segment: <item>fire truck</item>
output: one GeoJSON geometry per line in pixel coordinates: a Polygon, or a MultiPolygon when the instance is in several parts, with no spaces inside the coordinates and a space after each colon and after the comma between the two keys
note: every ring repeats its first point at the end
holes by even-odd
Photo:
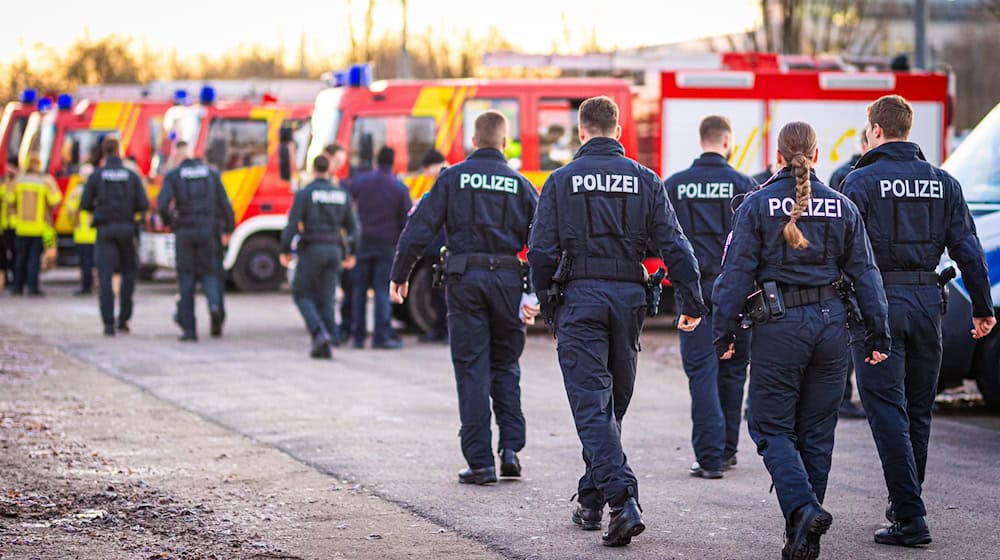
{"type": "MultiPolygon", "coordinates": [[[[487,80],[472,79],[423,81],[399,80],[372,82],[370,66],[356,65],[337,76],[335,86],[317,94],[312,120],[312,139],[308,151],[310,160],[332,141],[349,148],[349,165],[341,174],[372,168],[374,156],[383,145],[396,151],[395,173],[404,176],[414,202],[431,188],[433,179],[417,174],[420,157],[434,147],[451,163],[462,161],[473,149],[474,117],[489,109],[498,110],[508,118],[510,126],[506,157],[512,165],[540,188],[551,171],[571,160],[579,144],[577,110],[584,99],[598,95],[607,95],[619,104],[623,123],[632,123],[632,94],[626,81],[612,78],[487,80]]],[[[430,329],[435,316],[430,296],[431,280],[430,263],[422,261],[413,272],[408,300],[398,313],[422,330],[430,329]]],[[[622,142],[628,155],[637,157],[637,136],[635,126],[625,126],[622,142]]]]}
{"type": "MultiPolygon", "coordinates": [[[[54,107],[40,102],[37,109],[28,116],[17,158],[22,166],[26,164],[29,153],[37,152],[42,160],[42,168],[54,176],[64,196],[80,183],[79,170],[105,137],[114,135],[120,138],[124,153],[141,175],[146,175],[150,168],[151,140],[164,114],[171,103],[162,101],[100,101],[82,100],[75,104],[71,95],[60,94],[54,107]]],[[[65,204],[60,204],[54,211],[54,225],[58,238],[59,264],[74,264],[75,250],[72,240],[72,226],[65,204]]]]}
{"type": "MultiPolygon", "coordinates": [[[[37,91],[29,89],[22,92],[18,101],[7,102],[0,120],[0,149],[4,155],[0,162],[0,178],[6,174],[8,161],[17,160],[20,144],[30,115],[36,110],[38,98],[37,91]]],[[[45,103],[51,104],[51,99],[46,99],[45,103]]]]}
{"type": "MultiPolygon", "coordinates": [[[[333,140],[349,148],[350,164],[343,174],[371,167],[374,152],[386,144],[397,151],[396,172],[405,176],[415,202],[431,187],[431,179],[414,174],[421,154],[432,146],[442,152],[448,162],[460,162],[471,149],[472,119],[486,109],[501,110],[511,122],[508,160],[540,188],[548,174],[571,158],[577,147],[576,110],[582,100],[595,95],[610,95],[620,105],[626,153],[664,176],[687,167],[698,154],[698,123],[707,114],[723,114],[732,119],[739,145],[730,162],[744,173],[757,173],[773,163],[777,135],[783,123],[803,119],[816,127],[822,148],[819,170],[826,177],[854,153],[869,103],[880,96],[894,92],[909,98],[916,111],[914,136],[934,163],[944,160],[949,135],[950,101],[949,76],[939,73],[851,72],[827,65],[758,53],[731,53],[720,56],[716,67],[649,72],[651,87],[633,87],[625,80],[606,78],[565,78],[542,80],[454,80],[370,82],[370,68],[359,64],[337,75],[336,85],[316,97],[310,158],[333,140]]],[[[428,291],[431,276],[425,265],[418,265],[411,280],[410,295],[402,314],[420,328],[428,327],[433,316],[428,291]]],[[[652,271],[663,263],[648,258],[645,266],[652,271]]],[[[672,301],[669,296],[661,300],[668,308],[672,301]]]]}
{"type": "MultiPolygon", "coordinates": [[[[962,185],[965,198],[973,214],[977,231],[985,252],[996,315],[1000,316],[1000,105],[997,105],[976,127],[943,164],[943,168],[954,176],[962,185]]],[[[961,385],[966,378],[975,380],[986,404],[995,411],[1000,411],[1000,329],[996,329],[988,336],[977,341],[970,337],[972,311],[971,300],[962,280],[958,278],[948,285],[948,309],[942,321],[943,353],[940,382],[940,389],[961,385]]],[[[954,264],[944,258],[941,268],[954,264]]]]}
{"type": "Polygon", "coordinates": [[[233,100],[216,101],[214,87],[204,87],[196,105],[178,104],[166,110],[153,141],[150,175],[154,179],[148,191],[154,208],[140,243],[140,259],[142,275],[149,277],[156,268],[175,268],[174,236],[161,226],[155,214],[155,202],[175,141],[184,140],[220,174],[234,209],[236,226],[225,255],[224,266],[233,285],[241,291],[277,290],[286,276],[279,262],[279,240],[292,200],[294,170],[304,168],[306,148],[309,141],[312,104],[281,102],[265,93],[259,101],[233,100]],[[282,161],[281,153],[292,158],[282,161]],[[285,147],[279,155],[279,144],[285,147]]]}

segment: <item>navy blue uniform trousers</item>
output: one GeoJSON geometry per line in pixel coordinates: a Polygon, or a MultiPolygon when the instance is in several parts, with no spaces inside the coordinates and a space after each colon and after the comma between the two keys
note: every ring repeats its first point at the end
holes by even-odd
{"type": "Polygon", "coordinates": [[[521,408],[519,359],[525,345],[525,328],[518,315],[522,291],[521,272],[510,269],[491,270],[471,268],[459,277],[451,276],[446,286],[449,331],[456,334],[451,338],[450,346],[457,388],[461,426],[460,435],[462,452],[470,468],[475,469],[495,466],[491,445],[492,441],[490,399],[499,430],[498,450],[507,449],[518,451],[524,447],[526,436],[525,420],[521,408]]]}
{"type": "Polygon", "coordinates": [[[844,307],[840,299],[788,309],[784,318],[752,327],[749,393],[749,432],[771,476],[781,509],[787,522],[796,509],[809,503],[821,504],[824,500],[831,463],[839,406],[843,396],[849,338],[844,307]]]}
{"type": "Polygon", "coordinates": [[[308,243],[299,245],[296,268],[291,287],[293,299],[301,314],[311,336],[322,330],[331,336],[338,331],[334,311],[334,298],[342,263],[342,251],[339,244],[325,243],[308,243]]]}
{"type": "MultiPolygon", "coordinates": [[[[744,390],[749,354],[749,332],[745,330],[738,333],[734,346],[734,356],[728,360],[718,360],[713,342],[712,321],[705,320],[691,333],[680,332],[679,340],[683,367],[689,379],[689,389],[691,397],[692,443],[696,459],[703,469],[718,470],[722,461],[737,454],[744,390]]],[[[703,286],[703,294],[712,294],[711,282],[703,286]]],[[[705,303],[711,308],[711,303],[706,299],[705,303]]]]}
{"type": "Polygon", "coordinates": [[[941,324],[942,302],[940,290],[935,286],[885,285],[889,309],[889,321],[892,338],[891,354],[887,360],[874,366],[864,363],[863,332],[852,332],[852,347],[860,396],[867,415],[882,464],[887,487],[897,518],[904,519],[927,515],[921,496],[921,486],[924,480],[931,420],[942,356],[941,324]]]}
{"type": "Polygon", "coordinates": [[[180,297],[177,308],[179,321],[184,332],[194,332],[196,328],[194,302],[196,283],[200,281],[208,303],[209,309],[222,311],[222,285],[218,274],[219,252],[220,244],[214,235],[193,235],[180,231],[175,234],[177,277],[180,297]]]}
{"type": "Polygon", "coordinates": [[[633,394],[638,353],[640,349],[639,337],[645,318],[645,290],[640,284],[587,279],[573,280],[566,286],[565,301],[557,316],[558,357],[571,410],[583,449],[585,471],[578,484],[578,501],[586,508],[601,508],[606,502],[613,507],[620,507],[629,496],[638,498],[637,480],[627,461],[621,442],[621,424],[633,394]]]}
{"type": "Polygon", "coordinates": [[[27,286],[29,293],[36,293],[40,291],[39,279],[41,263],[41,256],[43,252],[43,242],[41,237],[36,237],[16,236],[14,280],[12,291],[16,293],[23,293],[25,286],[27,286]]]}
{"type": "Polygon", "coordinates": [[[99,302],[103,325],[112,326],[115,322],[114,307],[114,295],[112,281],[113,274],[119,271],[121,279],[119,290],[119,307],[117,324],[121,325],[131,319],[133,307],[133,297],[136,279],[138,260],[135,237],[124,231],[116,235],[100,236],[95,244],[95,260],[98,273],[99,293],[99,302]]]}

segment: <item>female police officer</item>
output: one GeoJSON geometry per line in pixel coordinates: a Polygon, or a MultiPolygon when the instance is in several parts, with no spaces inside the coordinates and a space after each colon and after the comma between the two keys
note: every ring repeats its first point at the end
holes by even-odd
{"type": "Polygon", "coordinates": [[[889,349],[887,306],[880,275],[858,210],[847,198],[820,183],[811,169],[818,157],[816,133],[807,123],[792,122],[779,132],[777,157],[782,169],[738,208],[721,273],[714,287],[714,328],[716,349],[722,359],[732,357],[734,340],[745,304],[755,300],[752,291],[762,288],[764,316],[754,312],[749,393],[749,431],[772,478],[786,522],[786,539],[782,558],[814,560],[819,554],[819,538],[832,524],[832,516],[822,508],[831,461],[837,413],[845,383],[848,311],[833,283],[845,277],[855,284],[866,331],[866,361],[875,364],[885,359],[889,349]]]}

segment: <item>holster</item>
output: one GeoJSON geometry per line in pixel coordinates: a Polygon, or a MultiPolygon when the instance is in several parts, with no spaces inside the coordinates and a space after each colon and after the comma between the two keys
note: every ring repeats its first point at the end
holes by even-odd
{"type": "Polygon", "coordinates": [[[763,282],[763,286],[746,298],[744,309],[744,317],[756,324],[763,324],[769,321],[783,318],[785,314],[784,300],[781,292],[774,281],[763,282]]]}
{"type": "Polygon", "coordinates": [[[853,284],[845,279],[842,279],[831,284],[837,291],[840,298],[844,304],[849,324],[863,324],[863,319],[856,297],[856,291],[853,284]]]}
{"type": "Polygon", "coordinates": [[[947,314],[948,306],[949,295],[947,287],[950,282],[957,276],[957,272],[953,266],[950,266],[941,271],[941,272],[938,276],[938,285],[941,292],[942,302],[942,315],[947,314]]]}
{"type": "Polygon", "coordinates": [[[666,270],[660,267],[653,275],[649,276],[645,284],[646,304],[646,317],[654,317],[658,314],[662,290],[662,281],[666,274],[666,270]]]}
{"type": "Polygon", "coordinates": [[[438,260],[432,264],[432,286],[435,288],[439,288],[443,287],[446,273],[446,264],[448,257],[448,252],[446,247],[442,247],[439,253],[438,260]]]}

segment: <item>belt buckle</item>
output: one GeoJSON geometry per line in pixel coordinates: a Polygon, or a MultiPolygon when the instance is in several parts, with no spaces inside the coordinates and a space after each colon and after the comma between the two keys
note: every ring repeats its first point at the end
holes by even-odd
{"type": "Polygon", "coordinates": [[[488,259],[488,267],[490,271],[496,271],[498,266],[498,260],[495,256],[490,256],[488,259]]]}

